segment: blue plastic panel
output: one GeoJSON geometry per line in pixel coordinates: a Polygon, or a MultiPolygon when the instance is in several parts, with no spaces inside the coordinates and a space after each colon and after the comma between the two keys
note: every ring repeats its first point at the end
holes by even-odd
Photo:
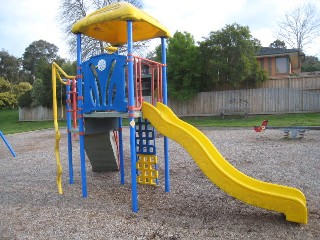
{"type": "Polygon", "coordinates": [[[83,62],[82,67],[84,86],[84,98],[83,113],[90,113],[94,111],[110,111],[127,112],[127,102],[125,96],[125,78],[126,56],[114,54],[104,54],[91,57],[88,61],[83,62]]]}

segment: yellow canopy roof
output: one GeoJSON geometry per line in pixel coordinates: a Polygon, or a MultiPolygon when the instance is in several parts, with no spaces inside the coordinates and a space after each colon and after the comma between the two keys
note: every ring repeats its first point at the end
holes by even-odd
{"type": "Polygon", "coordinates": [[[170,37],[169,31],[150,15],[143,11],[126,2],[119,2],[100,9],[88,15],[75,23],[72,28],[72,33],[81,33],[95,39],[104,41],[114,45],[122,45],[127,43],[127,20],[133,20],[133,41],[139,41],[146,40],[158,37],[170,37]]]}

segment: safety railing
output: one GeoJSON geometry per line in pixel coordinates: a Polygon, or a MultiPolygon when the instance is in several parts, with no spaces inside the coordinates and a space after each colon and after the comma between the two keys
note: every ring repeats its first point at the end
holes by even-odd
{"type": "Polygon", "coordinates": [[[150,90],[151,104],[155,105],[156,102],[163,102],[162,85],[162,70],[163,64],[147,59],[138,56],[134,56],[134,72],[135,94],[135,105],[137,110],[140,110],[144,99],[143,91],[146,79],[142,75],[150,75],[150,90]]]}
{"type": "MultiPolygon", "coordinates": [[[[82,70],[84,82],[84,98],[83,113],[90,113],[94,111],[113,111],[124,112],[128,111],[127,107],[128,87],[128,77],[126,69],[126,56],[115,54],[103,54],[92,57],[82,64],[82,70]]],[[[134,69],[134,91],[135,105],[133,109],[138,111],[141,110],[142,103],[144,100],[144,91],[146,84],[149,84],[148,89],[150,92],[150,103],[163,102],[162,87],[162,70],[163,64],[154,61],[139,57],[133,55],[134,69]],[[148,74],[149,78],[145,77],[148,74]]]]}

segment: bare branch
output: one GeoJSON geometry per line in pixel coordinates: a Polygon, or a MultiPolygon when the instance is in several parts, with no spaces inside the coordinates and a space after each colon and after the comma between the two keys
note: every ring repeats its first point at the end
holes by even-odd
{"type": "Polygon", "coordinates": [[[280,20],[278,24],[278,31],[274,34],[276,38],[281,40],[287,43],[290,47],[300,49],[302,50],[316,38],[320,36],[320,16],[315,6],[309,3],[307,4],[301,5],[297,7],[292,11],[285,14],[285,17],[280,20]]]}

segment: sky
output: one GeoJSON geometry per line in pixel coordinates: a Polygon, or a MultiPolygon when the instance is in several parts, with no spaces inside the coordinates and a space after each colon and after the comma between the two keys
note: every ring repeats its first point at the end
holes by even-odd
{"type": "MultiPolygon", "coordinates": [[[[181,32],[186,31],[193,35],[195,41],[202,41],[203,37],[207,37],[211,31],[216,31],[220,30],[228,24],[237,23],[243,26],[248,26],[253,37],[258,38],[261,42],[262,46],[267,46],[275,40],[274,33],[277,29],[278,23],[285,15],[285,13],[306,2],[305,0],[199,0],[143,0],[144,4],[144,10],[169,29],[172,35],[177,31],[181,32]]],[[[64,58],[71,58],[64,35],[58,23],[58,18],[57,16],[60,0],[8,0],[1,3],[0,12],[0,50],[4,49],[14,56],[18,58],[22,56],[26,48],[33,42],[41,39],[54,44],[59,48],[59,55],[64,58]]],[[[304,50],[307,55],[317,56],[320,60],[320,37],[315,39],[313,43],[307,46],[304,50]]],[[[309,2],[317,6],[320,12],[320,0],[309,0],[309,2]]]]}

